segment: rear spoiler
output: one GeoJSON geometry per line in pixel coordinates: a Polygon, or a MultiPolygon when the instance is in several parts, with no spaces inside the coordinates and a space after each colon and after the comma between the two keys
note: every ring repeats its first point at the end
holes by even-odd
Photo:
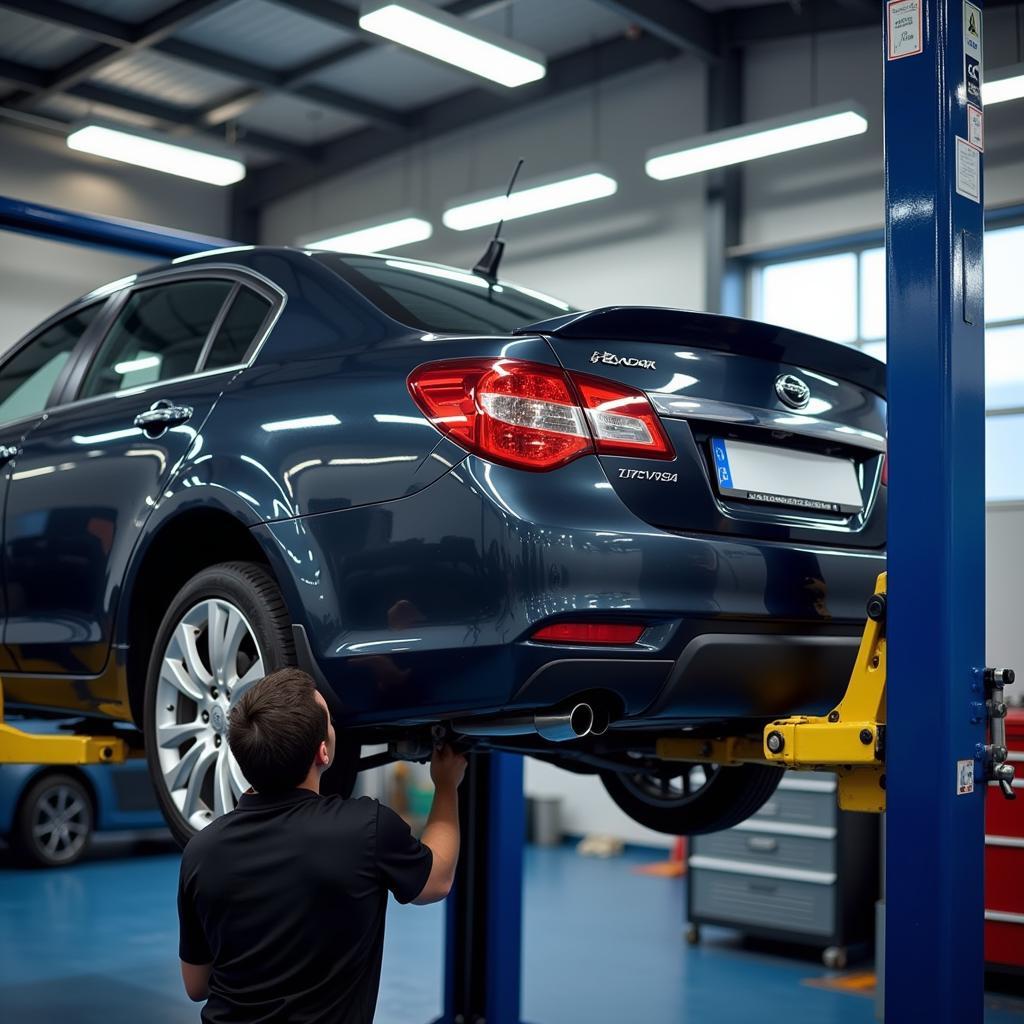
{"type": "Polygon", "coordinates": [[[550,319],[515,329],[515,334],[544,334],[566,339],[643,342],[693,346],[776,361],[838,377],[871,391],[884,398],[886,394],[886,369],[884,363],[853,348],[770,324],[729,316],[656,307],[624,306],[607,306],[550,319]]]}

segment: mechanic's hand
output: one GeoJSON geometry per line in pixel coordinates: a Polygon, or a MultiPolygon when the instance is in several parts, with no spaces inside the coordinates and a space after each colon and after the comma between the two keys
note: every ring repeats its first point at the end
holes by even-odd
{"type": "Polygon", "coordinates": [[[434,748],[431,763],[431,777],[436,788],[440,789],[445,787],[458,788],[463,779],[466,767],[466,759],[463,755],[456,753],[449,745],[434,748]]]}

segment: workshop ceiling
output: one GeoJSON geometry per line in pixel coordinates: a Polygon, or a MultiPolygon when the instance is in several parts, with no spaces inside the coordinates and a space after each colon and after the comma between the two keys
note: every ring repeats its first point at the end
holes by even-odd
{"type": "Polygon", "coordinates": [[[548,59],[548,76],[540,82],[507,90],[361,31],[358,22],[359,0],[0,0],[0,117],[63,133],[74,122],[91,116],[201,138],[227,140],[241,149],[250,167],[250,202],[258,202],[408,145],[653,62],[689,54],[692,59],[717,60],[725,47],[802,32],[875,25],[878,5],[870,0],[565,0],[430,0],[453,14],[542,51],[548,59]]]}

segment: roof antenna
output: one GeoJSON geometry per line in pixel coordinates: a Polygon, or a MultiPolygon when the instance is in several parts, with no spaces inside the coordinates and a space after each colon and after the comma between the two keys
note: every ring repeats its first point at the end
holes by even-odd
{"type": "MultiPolygon", "coordinates": [[[[504,223],[504,217],[497,225],[494,235],[482,257],[473,268],[473,273],[483,277],[492,285],[496,284],[498,271],[505,249],[505,242],[499,237],[504,223]]],[[[510,196],[524,161],[521,157],[517,163],[510,180],[505,197],[507,201],[510,196]]]]}

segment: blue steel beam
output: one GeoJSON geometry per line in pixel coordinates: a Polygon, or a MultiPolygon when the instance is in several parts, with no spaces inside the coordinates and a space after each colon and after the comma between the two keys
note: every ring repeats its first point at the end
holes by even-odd
{"type": "Polygon", "coordinates": [[[885,146],[888,327],[889,479],[888,683],[885,974],[885,1020],[947,1024],[981,1024],[983,1017],[983,883],[985,783],[982,776],[985,567],[983,290],[981,256],[983,224],[980,154],[967,148],[964,0],[903,0],[885,5],[885,146]],[[960,765],[974,772],[973,792],[968,784],[960,765]]]}
{"type": "Polygon", "coordinates": [[[98,248],[129,255],[171,258],[216,248],[229,247],[236,243],[220,238],[193,234],[131,221],[74,212],[0,196],[0,230],[12,231],[52,240],[98,248]]]}

